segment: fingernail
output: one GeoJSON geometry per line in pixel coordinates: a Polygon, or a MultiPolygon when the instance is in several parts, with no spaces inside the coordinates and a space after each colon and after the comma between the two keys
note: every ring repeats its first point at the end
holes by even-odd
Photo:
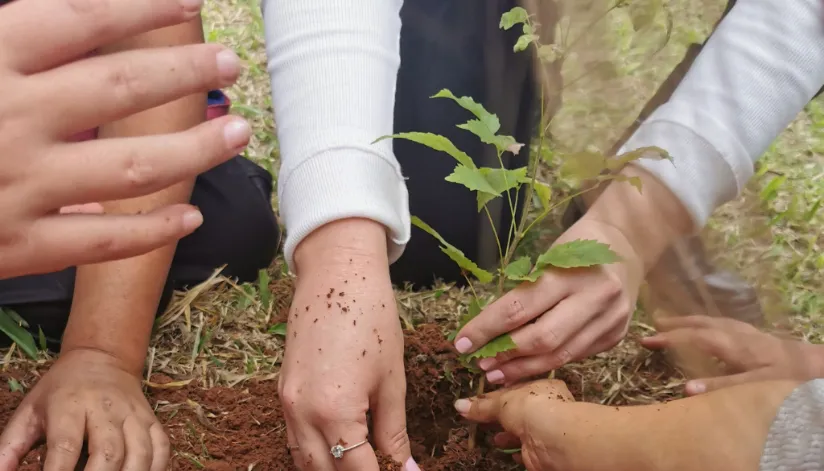
{"type": "Polygon", "coordinates": [[[688,392],[692,394],[701,394],[706,392],[706,384],[699,382],[688,382],[686,387],[688,392]]]}
{"type": "Polygon", "coordinates": [[[246,146],[251,136],[251,128],[248,122],[239,118],[235,118],[225,125],[224,130],[224,137],[228,148],[233,149],[237,149],[246,146]]]}
{"type": "Polygon", "coordinates": [[[484,358],[478,362],[478,366],[483,370],[486,371],[496,364],[496,360],[493,358],[484,358]]]}
{"type": "Polygon", "coordinates": [[[498,383],[503,381],[504,379],[504,375],[502,371],[500,370],[494,370],[492,371],[487,373],[486,375],[488,382],[493,383],[498,383]]]}
{"type": "Polygon", "coordinates": [[[471,402],[466,399],[457,399],[454,404],[454,409],[461,414],[465,414],[469,412],[471,407],[471,402]]]}
{"type": "Polygon", "coordinates": [[[233,83],[237,78],[240,72],[240,58],[230,49],[225,49],[216,55],[216,61],[218,72],[221,78],[229,84],[233,83]]]}
{"type": "Polygon", "coordinates": [[[198,13],[201,9],[203,4],[203,0],[180,0],[180,5],[182,6],[186,13],[198,13]]]}
{"type": "Polygon", "coordinates": [[[456,350],[460,353],[465,353],[469,351],[472,347],[472,342],[468,338],[464,337],[458,340],[455,344],[456,350]]]}
{"type": "Polygon", "coordinates": [[[406,462],[404,465],[404,470],[407,471],[421,471],[420,468],[415,461],[414,458],[410,457],[406,462]]]}
{"type": "Polygon", "coordinates": [[[183,225],[186,230],[191,231],[199,227],[203,222],[203,217],[201,212],[197,210],[192,210],[185,213],[184,214],[182,219],[183,225]]]}

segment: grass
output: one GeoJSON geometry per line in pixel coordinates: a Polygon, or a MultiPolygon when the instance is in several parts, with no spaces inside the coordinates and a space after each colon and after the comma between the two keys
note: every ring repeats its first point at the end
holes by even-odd
{"type": "MultiPolygon", "coordinates": [[[[819,210],[824,193],[824,100],[818,98],[803,111],[767,152],[758,165],[757,173],[741,198],[721,208],[710,223],[707,239],[712,242],[717,261],[732,267],[756,284],[768,302],[771,316],[787,322],[796,334],[812,342],[821,342],[824,296],[822,271],[824,267],[824,211],[819,210]]],[[[238,285],[217,275],[186,293],[177,293],[172,306],[158,321],[147,364],[148,374],[160,373],[179,379],[201,379],[206,384],[238,385],[250,377],[276,378],[283,345],[276,327],[290,304],[292,284],[279,259],[257,284],[238,285]]],[[[695,0],[669,0],[675,22],[669,44],[650,61],[645,61],[626,34],[627,22],[618,18],[608,23],[614,42],[609,54],[616,59],[621,86],[620,103],[605,94],[586,93],[586,89],[572,90],[552,133],[571,148],[583,141],[605,147],[636,114],[684,53],[687,44],[704,39],[723,8],[723,0],[705,0],[705,8],[693,8],[695,0]]],[[[237,85],[228,90],[236,112],[251,120],[256,132],[246,155],[277,174],[278,146],[275,139],[259,5],[249,0],[224,0],[206,3],[207,40],[232,46],[247,65],[237,85]]],[[[678,379],[665,384],[652,383],[647,376],[638,373],[653,361],[633,340],[651,329],[640,316],[633,322],[630,337],[614,350],[566,368],[575,377],[604,385],[598,400],[604,403],[649,403],[680,395],[678,379]]],[[[409,327],[421,321],[452,322],[469,294],[446,285],[426,292],[398,291],[397,299],[403,322],[409,327]]],[[[23,366],[30,361],[16,349],[5,352],[1,367],[23,366]]],[[[665,18],[658,18],[655,28],[661,35],[665,18]]],[[[557,225],[547,225],[546,232],[557,233],[557,225]]]]}

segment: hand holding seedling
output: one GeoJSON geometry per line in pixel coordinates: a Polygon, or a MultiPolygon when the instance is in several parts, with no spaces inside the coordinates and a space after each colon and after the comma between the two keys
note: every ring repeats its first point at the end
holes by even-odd
{"type": "Polygon", "coordinates": [[[190,205],[174,205],[143,215],[59,214],[61,207],[147,195],[196,175],[232,157],[249,141],[249,126],[238,118],[225,117],[176,134],[82,142],[66,142],[75,134],[191,94],[231,84],[237,79],[240,67],[236,55],[220,46],[210,45],[139,50],[77,60],[105,44],[143,32],[192,20],[200,11],[199,1],[153,0],[146,2],[121,2],[28,0],[5,5],[0,12],[0,87],[15,91],[0,102],[0,231],[0,278],[56,271],[72,265],[87,264],[138,255],[170,243],[191,232],[203,222],[200,213],[190,205]]]}
{"type": "Polygon", "coordinates": [[[371,437],[379,450],[405,465],[408,471],[418,471],[407,462],[411,455],[406,428],[405,392],[406,388],[403,358],[403,337],[389,275],[385,228],[371,221],[350,219],[332,223],[317,230],[301,242],[295,253],[297,285],[289,316],[286,335],[286,349],[280,376],[279,392],[287,425],[288,441],[294,461],[300,469],[330,471],[380,471],[372,446],[368,443],[345,452],[341,459],[334,459],[329,449],[337,443],[347,448],[371,437]],[[371,432],[367,423],[367,411],[371,413],[371,432]]]}
{"type": "Polygon", "coordinates": [[[759,330],[747,323],[727,318],[717,318],[701,315],[699,316],[662,318],[657,320],[658,333],[642,340],[643,346],[655,350],[668,349],[678,356],[696,354],[704,358],[722,362],[721,373],[716,376],[690,380],[686,386],[687,395],[696,395],[744,383],[783,379],[805,381],[821,377],[824,372],[824,349],[820,346],[793,339],[782,338],[759,330]]]}
{"type": "Polygon", "coordinates": [[[138,471],[165,471],[170,455],[170,446],[167,436],[142,392],[141,379],[125,368],[112,356],[98,351],[81,349],[64,353],[22,401],[0,438],[0,471],[14,471],[22,459],[39,440],[46,439],[47,450],[43,471],[74,470],[86,440],[88,444],[89,456],[88,469],[107,471],[131,470],[138,471]]]}
{"type": "Polygon", "coordinates": [[[633,312],[643,271],[643,265],[624,235],[611,226],[585,218],[568,229],[555,243],[554,247],[578,239],[591,239],[607,245],[622,257],[622,262],[607,265],[564,270],[552,269],[545,271],[537,281],[523,283],[494,302],[468,323],[458,332],[455,345],[461,353],[472,353],[500,335],[509,334],[516,347],[478,362],[479,367],[486,372],[487,381],[496,384],[509,383],[551,371],[564,365],[610,349],[624,338],[633,312]]]}

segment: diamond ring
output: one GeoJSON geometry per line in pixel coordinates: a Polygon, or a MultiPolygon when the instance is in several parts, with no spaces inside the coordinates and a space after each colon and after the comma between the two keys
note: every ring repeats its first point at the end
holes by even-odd
{"type": "Polygon", "coordinates": [[[367,443],[369,441],[365,440],[345,448],[342,444],[336,444],[335,446],[331,447],[330,452],[333,457],[340,460],[343,456],[344,452],[351,450],[360,446],[367,443]]]}

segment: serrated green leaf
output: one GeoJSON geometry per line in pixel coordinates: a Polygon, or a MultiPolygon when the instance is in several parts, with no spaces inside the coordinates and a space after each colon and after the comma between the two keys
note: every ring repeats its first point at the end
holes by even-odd
{"type": "Polygon", "coordinates": [[[400,133],[391,135],[383,136],[375,140],[372,144],[388,139],[404,139],[424,145],[438,151],[444,152],[450,155],[462,165],[471,168],[477,167],[467,153],[460,150],[447,138],[438,134],[417,132],[409,132],[407,133],[400,133]]]}
{"type": "Polygon", "coordinates": [[[536,267],[541,268],[549,266],[560,268],[572,268],[587,267],[614,263],[622,260],[608,245],[594,240],[576,240],[566,243],[555,245],[538,257],[536,261],[536,267]]]}
{"type": "Polygon", "coordinates": [[[22,327],[19,321],[22,318],[13,311],[5,309],[0,309],[0,332],[4,333],[28,356],[32,359],[37,359],[37,348],[32,334],[22,327]]]}
{"type": "Polygon", "coordinates": [[[527,21],[529,17],[528,12],[524,8],[520,7],[515,7],[510,10],[502,15],[499,25],[499,29],[508,30],[517,24],[523,23],[527,21]]]}
{"type": "Polygon", "coordinates": [[[508,334],[504,334],[495,338],[479,349],[469,354],[465,355],[466,360],[489,358],[494,357],[501,353],[517,348],[517,346],[508,334]]]}
{"type": "Polygon", "coordinates": [[[465,109],[470,112],[488,129],[491,134],[496,134],[500,129],[500,122],[498,116],[487,111],[482,105],[478,103],[471,97],[465,96],[458,98],[448,89],[441,90],[430,98],[447,98],[452,100],[465,109]]]}
{"type": "Polygon", "coordinates": [[[660,160],[672,160],[672,158],[668,152],[661,148],[656,146],[648,146],[633,150],[606,160],[606,166],[609,170],[616,171],[621,169],[628,164],[642,158],[648,158],[660,160]]]}
{"type": "Polygon", "coordinates": [[[506,192],[519,187],[526,176],[527,167],[522,167],[514,169],[506,169],[482,167],[480,171],[495,193],[478,193],[477,198],[479,212],[490,200],[502,195],[506,192]]]}
{"type": "Polygon", "coordinates": [[[517,155],[524,144],[517,143],[513,136],[502,135],[498,135],[493,132],[481,120],[473,119],[456,127],[470,132],[479,138],[483,143],[487,144],[494,145],[500,153],[507,152],[507,151],[517,155]]]}
{"type": "Polygon", "coordinates": [[[461,268],[469,272],[473,275],[482,283],[490,283],[494,278],[493,274],[479,267],[467,257],[461,251],[444,240],[442,236],[430,226],[417,217],[412,215],[411,223],[437,239],[441,244],[441,250],[461,268]]]}
{"type": "Polygon", "coordinates": [[[452,173],[444,179],[449,182],[460,184],[471,190],[490,195],[493,197],[501,195],[492,186],[479,168],[469,168],[462,165],[457,165],[452,173]]]}
{"type": "Polygon", "coordinates": [[[529,256],[524,256],[510,263],[504,270],[504,274],[508,279],[515,280],[519,280],[526,276],[530,273],[532,266],[532,262],[529,256]]]}
{"type": "Polygon", "coordinates": [[[287,332],[287,324],[285,323],[279,323],[270,327],[268,330],[269,333],[285,337],[287,332]]]}

